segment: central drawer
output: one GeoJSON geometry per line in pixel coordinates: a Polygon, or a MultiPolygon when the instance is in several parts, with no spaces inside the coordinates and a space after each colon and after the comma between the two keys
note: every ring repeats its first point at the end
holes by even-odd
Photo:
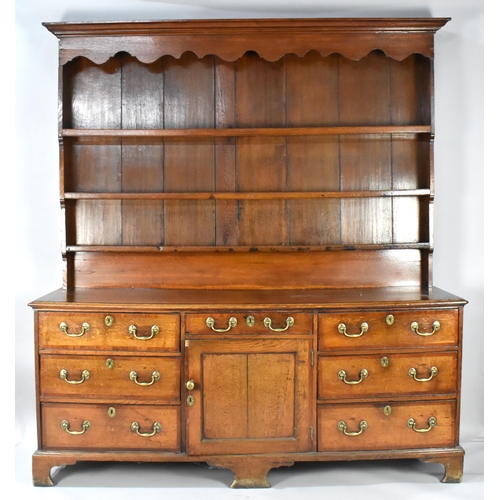
{"type": "Polygon", "coordinates": [[[83,404],[58,404],[44,403],[42,407],[42,443],[43,449],[61,449],[130,450],[153,449],[169,452],[180,452],[180,406],[158,406],[146,405],[138,406],[119,405],[112,403],[105,405],[83,404]]]}
{"type": "Polygon", "coordinates": [[[371,396],[413,394],[448,394],[452,395],[456,394],[458,357],[456,351],[446,353],[420,353],[364,355],[348,356],[319,356],[318,385],[318,399],[349,398],[371,396]]]}
{"type": "Polygon", "coordinates": [[[186,315],[186,336],[205,335],[246,335],[263,334],[274,335],[278,334],[289,335],[297,334],[306,335],[313,334],[313,314],[290,311],[267,311],[265,312],[237,312],[195,313],[186,315]]]}
{"type": "Polygon", "coordinates": [[[180,396],[180,357],[90,356],[42,355],[40,359],[40,394],[42,398],[63,397],[136,399],[145,400],[159,400],[167,402],[178,401],[180,396]]]}

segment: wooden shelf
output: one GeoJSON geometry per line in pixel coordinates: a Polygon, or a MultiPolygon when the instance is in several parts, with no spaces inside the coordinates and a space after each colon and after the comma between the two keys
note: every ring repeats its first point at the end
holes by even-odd
{"type": "Polygon", "coordinates": [[[62,129],[61,137],[100,137],[123,138],[131,137],[166,138],[212,138],[262,136],[266,137],[275,136],[305,136],[363,134],[420,134],[431,133],[432,129],[430,125],[382,125],[378,126],[344,126],[322,127],[276,127],[262,128],[258,127],[248,128],[222,128],[218,129],[210,128],[162,129],[76,129],[70,128],[62,129]]]}
{"type": "Polygon", "coordinates": [[[131,253],[183,252],[273,252],[277,253],[282,252],[316,252],[370,250],[396,250],[405,249],[428,250],[432,248],[429,242],[423,243],[374,244],[362,244],[350,245],[338,244],[313,246],[309,245],[277,246],[192,246],[145,246],[95,245],[70,245],[65,248],[67,252],[108,252],[131,253]]]}
{"type": "Polygon", "coordinates": [[[68,192],[64,194],[64,199],[75,200],[212,200],[258,200],[281,199],[305,199],[338,198],[373,198],[398,197],[431,196],[431,189],[416,189],[414,190],[359,191],[343,191],[317,192],[313,191],[303,192],[206,192],[180,193],[82,193],[68,192]]]}

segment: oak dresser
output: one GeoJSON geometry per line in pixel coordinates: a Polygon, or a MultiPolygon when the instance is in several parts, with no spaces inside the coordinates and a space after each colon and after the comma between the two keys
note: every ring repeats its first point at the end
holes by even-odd
{"type": "Polygon", "coordinates": [[[299,462],[415,458],[444,464],[444,482],[461,481],[464,452],[459,443],[462,315],[466,301],[432,286],[433,229],[434,35],[449,19],[439,18],[377,19],[293,19],[45,23],[46,28],[59,38],[59,128],[63,287],[34,302],[38,439],[38,449],[33,456],[34,485],[52,485],[51,467],[80,461],[203,462],[233,470],[233,487],[267,487],[269,469],[299,462]]]}

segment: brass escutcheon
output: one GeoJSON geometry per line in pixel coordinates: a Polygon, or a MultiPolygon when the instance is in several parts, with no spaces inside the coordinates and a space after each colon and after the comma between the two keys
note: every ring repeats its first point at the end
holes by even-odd
{"type": "Polygon", "coordinates": [[[391,406],[390,405],[386,405],[388,406],[385,406],[383,410],[384,414],[384,415],[389,416],[391,414],[392,410],[391,406]]]}
{"type": "Polygon", "coordinates": [[[114,320],[112,316],[108,315],[107,317],[106,315],[104,322],[105,320],[105,325],[108,327],[112,326],[114,320]]]}
{"type": "Polygon", "coordinates": [[[116,414],[116,409],[113,407],[109,407],[108,412],[109,417],[114,417],[116,414]]]}
{"type": "Polygon", "coordinates": [[[390,314],[386,316],[386,322],[389,326],[393,325],[395,317],[391,314],[390,314]]]}
{"type": "Polygon", "coordinates": [[[255,319],[253,315],[251,315],[246,317],[246,322],[247,326],[252,327],[253,327],[255,323],[255,319]]]}
{"type": "Polygon", "coordinates": [[[386,368],[389,364],[389,360],[388,357],[385,356],[381,358],[380,362],[382,367],[386,368]]]}
{"type": "Polygon", "coordinates": [[[190,395],[188,395],[186,400],[186,404],[191,407],[192,406],[194,405],[195,399],[194,401],[194,396],[190,395]]]}
{"type": "Polygon", "coordinates": [[[114,360],[112,358],[108,358],[105,363],[107,368],[110,369],[112,369],[114,365],[114,360]]]}

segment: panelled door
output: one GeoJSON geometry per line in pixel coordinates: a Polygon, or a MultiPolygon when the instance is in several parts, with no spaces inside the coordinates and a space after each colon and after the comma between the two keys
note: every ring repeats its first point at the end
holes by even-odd
{"type": "Polygon", "coordinates": [[[186,400],[187,407],[186,432],[188,454],[224,454],[302,452],[313,450],[312,427],[313,420],[312,391],[311,340],[295,339],[267,340],[214,340],[190,340],[186,348],[187,369],[186,400]]]}

